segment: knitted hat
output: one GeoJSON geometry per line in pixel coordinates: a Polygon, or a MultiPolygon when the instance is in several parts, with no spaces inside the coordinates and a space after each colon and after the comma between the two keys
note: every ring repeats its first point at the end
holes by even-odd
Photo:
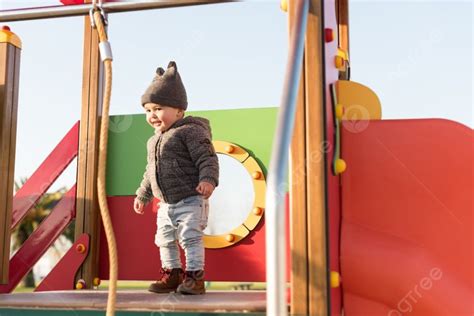
{"type": "Polygon", "coordinates": [[[156,75],[151,84],[144,93],[141,98],[142,107],[147,103],[156,103],[164,106],[168,106],[185,110],[187,109],[187,97],[185,88],[178,72],[176,63],[174,61],[170,61],[166,71],[160,67],[156,70],[156,75]]]}

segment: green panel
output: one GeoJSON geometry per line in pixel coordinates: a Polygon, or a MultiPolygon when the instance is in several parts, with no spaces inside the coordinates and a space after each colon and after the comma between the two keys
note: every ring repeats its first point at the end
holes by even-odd
{"type": "MultiPolygon", "coordinates": [[[[17,316],[59,316],[63,315],[86,316],[101,316],[105,315],[104,311],[90,310],[80,310],[70,309],[66,310],[48,309],[22,309],[14,308],[10,309],[4,308],[0,308],[0,315],[17,316]]],[[[158,316],[156,315],[165,316],[191,316],[195,315],[204,316],[244,316],[262,316],[266,313],[220,313],[198,312],[176,312],[154,311],[116,311],[115,315],[120,316],[158,316]]]]}
{"type": "MultiPolygon", "coordinates": [[[[153,130],[146,122],[144,114],[113,116],[110,119],[107,170],[107,195],[112,196],[134,195],[137,188],[142,178],[146,163],[146,143],[149,137],[153,135],[153,130]]],[[[210,120],[213,134],[213,139],[231,142],[243,147],[250,152],[253,157],[257,159],[265,173],[269,163],[273,136],[276,122],[277,108],[254,108],[250,109],[219,110],[187,112],[187,115],[200,116],[210,120]]]]}

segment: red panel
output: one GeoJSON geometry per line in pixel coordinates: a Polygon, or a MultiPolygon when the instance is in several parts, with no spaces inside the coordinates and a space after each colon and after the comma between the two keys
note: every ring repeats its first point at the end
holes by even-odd
{"type": "Polygon", "coordinates": [[[13,202],[12,221],[12,229],[18,225],[18,224],[36,202],[48,189],[77,155],[78,149],[79,121],[77,122],[44,161],[28,180],[15,195],[13,202]]]}
{"type": "MultiPolygon", "coordinates": [[[[330,151],[326,154],[327,164],[327,188],[328,229],[329,267],[331,271],[335,271],[340,272],[339,252],[340,236],[340,219],[341,207],[340,202],[341,198],[340,185],[340,178],[332,174],[332,160],[334,153],[334,135],[335,131],[334,127],[333,106],[331,101],[330,84],[334,84],[338,79],[339,72],[335,65],[334,59],[337,53],[338,39],[331,42],[325,43],[323,38],[323,45],[325,45],[325,78],[326,100],[326,140],[330,145],[330,151]]],[[[324,28],[331,29],[337,34],[338,25],[336,18],[336,5],[335,0],[324,0],[324,28]]],[[[331,315],[341,315],[342,297],[341,288],[335,288],[330,290],[331,311],[331,315]]]]}
{"type": "Polygon", "coordinates": [[[9,283],[5,285],[0,285],[0,293],[4,293],[11,292],[18,284],[21,280],[31,269],[73,219],[75,215],[75,204],[76,188],[74,185],[63,197],[47,217],[43,220],[39,226],[10,260],[9,279],[9,283]]]}
{"type": "Polygon", "coordinates": [[[391,121],[371,121],[366,129],[355,134],[343,129],[343,156],[347,163],[347,169],[343,176],[343,204],[341,256],[343,277],[345,314],[349,316],[358,315],[381,315],[380,311],[384,310],[384,315],[431,315],[472,315],[472,303],[474,299],[473,278],[473,192],[473,131],[465,126],[448,120],[395,120],[391,121]]]}
{"type": "Polygon", "coordinates": [[[89,247],[89,234],[82,234],[46,277],[36,288],[34,292],[48,291],[69,290],[73,290],[75,287],[75,275],[87,256],[89,247]],[[80,244],[84,245],[85,249],[82,253],[75,248],[80,244]]]}
{"type": "MultiPolygon", "coordinates": [[[[109,197],[108,201],[117,241],[119,262],[119,280],[152,280],[158,277],[161,265],[159,257],[159,250],[154,243],[154,237],[156,229],[156,213],[152,210],[151,203],[146,207],[144,215],[136,215],[133,210],[133,202],[134,196],[120,196],[116,197],[109,197]]],[[[263,220],[248,237],[235,246],[222,249],[206,249],[206,280],[219,281],[246,281],[250,282],[265,281],[265,230],[263,220]]],[[[102,231],[100,245],[101,249],[100,256],[100,279],[108,279],[108,257],[106,237],[102,231]]],[[[182,253],[182,263],[186,262],[182,253]]],[[[157,205],[156,200],[153,204],[157,205]]]]}
{"type": "MultiPolygon", "coordinates": [[[[60,2],[64,5],[73,5],[84,4],[84,0],[60,0],[60,2]]],[[[115,0],[117,1],[111,0],[107,0],[109,1],[104,0],[102,1],[103,3],[110,2],[118,2],[121,0],[115,0]]]]}
{"type": "Polygon", "coordinates": [[[60,0],[62,4],[67,5],[71,5],[84,4],[84,0],[60,0]]]}

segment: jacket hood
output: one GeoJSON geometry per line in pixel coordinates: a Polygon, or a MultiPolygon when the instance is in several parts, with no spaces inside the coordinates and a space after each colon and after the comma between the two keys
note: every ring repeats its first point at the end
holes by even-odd
{"type": "Polygon", "coordinates": [[[176,122],[175,123],[170,129],[179,127],[184,125],[195,124],[200,126],[204,128],[208,131],[211,131],[209,120],[205,118],[200,117],[188,116],[187,116],[182,119],[176,122]]]}

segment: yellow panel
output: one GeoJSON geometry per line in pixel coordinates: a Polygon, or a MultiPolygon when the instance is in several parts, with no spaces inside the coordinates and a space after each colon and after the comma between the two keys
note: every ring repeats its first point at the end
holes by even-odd
{"type": "Polygon", "coordinates": [[[358,120],[380,120],[382,117],[381,105],[378,96],[369,88],[357,82],[344,80],[338,80],[336,84],[337,102],[343,106],[344,110],[343,120],[354,120],[354,116],[358,120]]]}
{"type": "Polygon", "coordinates": [[[20,39],[17,35],[12,32],[5,29],[0,29],[0,43],[9,43],[19,48],[21,48],[22,44],[20,39]]]}
{"type": "Polygon", "coordinates": [[[205,248],[211,249],[224,248],[235,244],[239,242],[249,234],[249,230],[243,225],[241,225],[235,229],[231,232],[227,234],[217,235],[204,235],[203,240],[205,248]],[[229,235],[232,236],[233,240],[229,240],[229,235]]]}

